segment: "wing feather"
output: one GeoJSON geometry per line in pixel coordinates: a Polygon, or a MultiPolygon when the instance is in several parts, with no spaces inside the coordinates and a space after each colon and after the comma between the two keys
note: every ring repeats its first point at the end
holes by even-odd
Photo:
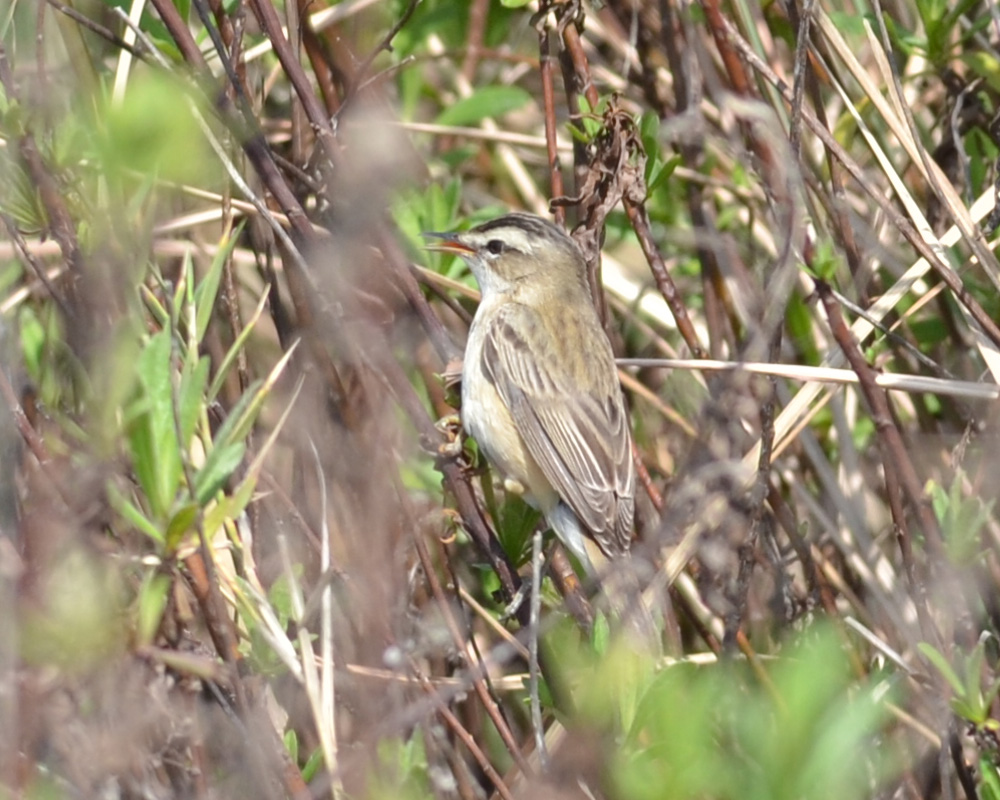
{"type": "MultiPolygon", "coordinates": [[[[486,334],[481,368],[509,409],[529,453],[560,496],[607,555],[616,555],[628,549],[633,518],[635,474],[631,453],[628,420],[614,368],[613,355],[602,332],[593,330],[592,341],[575,341],[572,345],[588,348],[592,359],[591,370],[581,373],[571,369],[555,370],[544,367],[565,352],[565,344],[548,334],[537,312],[525,305],[510,303],[494,318],[486,334]],[[531,347],[525,332],[531,330],[531,347]]],[[[586,326],[576,326],[573,331],[586,337],[586,326]]]]}

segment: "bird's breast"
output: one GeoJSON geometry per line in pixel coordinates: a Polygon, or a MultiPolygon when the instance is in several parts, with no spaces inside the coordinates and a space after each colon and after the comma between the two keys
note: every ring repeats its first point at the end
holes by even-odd
{"type": "Polygon", "coordinates": [[[463,363],[461,420],[465,431],[475,439],[489,462],[501,471],[505,477],[517,482],[526,489],[525,499],[546,513],[558,500],[556,493],[528,452],[511,413],[494,386],[483,371],[482,359],[487,326],[478,317],[471,328],[463,363]]]}

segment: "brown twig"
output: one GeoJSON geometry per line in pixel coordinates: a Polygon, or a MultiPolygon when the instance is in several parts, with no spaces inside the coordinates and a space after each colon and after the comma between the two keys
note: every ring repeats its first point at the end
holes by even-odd
{"type": "Polygon", "coordinates": [[[341,95],[337,88],[335,81],[339,74],[323,42],[314,30],[309,22],[309,11],[313,4],[310,0],[297,0],[300,14],[304,22],[302,26],[302,41],[320,92],[323,98],[327,114],[331,117],[336,114],[341,106],[341,95]]]}
{"type": "Polygon", "coordinates": [[[430,306],[410,269],[397,241],[384,229],[378,232],[379,246],[394,276],[394,282],[403,294],[420,321],[439,357],[446,365],[449,361],[460,359],[462,354],[438,316],[430,306]]]}
{"type": "MultiPolygon", "coordinates": [[[[442,459],[438,464],[453,495],[463,522],[482,553],[486,555],[498,577],[507,603],[514,599],[521,585],[520,577],[487,525],[477,504],[467,475],[454,460],[442,459]]],[[[397,362],[388,353],[378,358],[377,368],[381,377],[415,427],[418,434],[427,442],[441,441],[441,435],[434,426],[409,380],[397,362]]],[[[527,616],[521,621],[521,615],[527,611],[523,603],[517,617],[527,628],[527,616]]]]}
{"type": "Polygon", "coordinates": [[[467,35],[467,45],[460,69],[460,73],[466,81],[472,84],[474,80],[477,67],[482,57],[487,22],[490,5],[489,0],[473,0],[469,7],[467,35]]]}
{"type": "Polygon", "coordinates": [[[21,257],[35,275],[38,280],[56,303],[64,315],[68,318],[72,316],[72,311],[66,301],[46,275],[45,269],[31,251],[13,219],[7,214],[0,212],[0,219],[3,223],[8,235],[21,257]]]}
{"type": "MultiPolygon", "coordinates": [[[[506,719],[495,698],[491,695],[484,678],[486,674],[485,664],[469,665],[472,686],[482,706],[493,723],[508,752],[525,775],[530,775],[534,772],[523,756],[506,719]]],[[[420,564],[450,635],[453,643],[467,661],[466,639],[459,627],[450,602],[439,579],[422,532],[418,527],[414,532],[413,540],[420,564]]],[[[404,508],[409,507],[409,501],[406,493],[397,482],[397,495],[404,508]]],[[[414,512],[410,508],[408,517],[415,518],[414,512]]]]}
{"type": "Polygon", "coordinates": [[[352,78],[352,87],[345,102],[349,102],[351,98],[364,83],[367,73],[375,59],[381,52],[386,51],[391,52],[393,40],[411,18],[417,7],[419,0],[409,0],[408,4],[399,18],[385,34],[376,46],[362,62],[352,78]]]}
{"type": "Polygon", "coordinates": [[[644,204],[629,198],[624,198],[623,202],[627,216],[638,238],[641,247],[653,274],[654,279],[660,292],[674,316],[678,330],[688,346],[693,356],[697,358],[707,358],[706,353],[702,346],[675,284],[670,276],[665,263],[652,237],[648,215],[644,204]]]}
{"type": "Polygon", "coordinates": [[[39,463],[43,465],[48,464],[50,460],[50,456],[42,439],[31,424],[21,404],[4,368],[0,367],[0,391],[21,436],[39,463]]]}
{"type": "MultiPolygon", "coordinates": [[[[742,97],[751,98],[756,96],[752,83],[728,34],[731,29],[731,23],[723,17],[718,0],[703,0],[702,7],[705,13],[706,21],[715,42],[733,90],[742,97]]],[[[770,140],[758,132],[753,125],[741,123],[752,150],[760,161],[762,167],[767,175],[778,174],[781,170],[781,162],[770,140]]],[[[781,209],[788,198],[784,190],[785,182],[780,180],[774,181],[769,180],[768,184],[775,193],[774,202],[776,208],[781,209]]]]}
{"type": "Polygon", "coordinates": [[[834,337],[858,378],[860,389],[870,411],[882,460],[888,496],[898,543],[908,581],[918,600],[916,604],[923,633],[928,641],[937,642],[939,638],[930,616],[927,605],[926,588],[917,575],[912,548],[912,536],[902,502],[904,493],[916,514],[932,555],[944,567],[947,561],[940,528],[929,501],[924,494],[919,478],[892,417],[884,391],[875,383],[873,370],[866,361],[843,318],[830,286],[824,280],[816,280],[816,290],[825,311],[834,337]]]}
{"type": "Polygon", "coordinates": [[[453,732],[459,738],[475,759],[486,776],[497,790],[497,794],[504,800],[515,800],[502,777],[496,770],[470,733],[440,697],[418,666],[411,658],[410,665],[412,673],[418,680],[422,688],[433,701],[437,712],[453,732]]]}
{"type": "MultiPolygon", "coordinates": [[[[555,104],[553,70],[553,58],[551,52],[551,37],[546,14],[538,22],[539,49],[540,55],[540,74],[544,112],[547,161],[550,179],[551,197],[561,197],[564,193],[564,187],[560,168],[557,143],[557,126],[555,104]]],[[[552,210],[556,222],[560,225],[566,225],[565,209],[557,204],[552,210]]]]}
{"type": "Polygon", "coordinates": [[[248,0],[281,65],[306,113],[307,117],[330,164],[336,164],[339,158],[338,148],[335,140],[331,122],[314,91],[310,82],[301,65],[291,44],[282,30],[281,22],[273,5],[269,0],[248,0]]]}

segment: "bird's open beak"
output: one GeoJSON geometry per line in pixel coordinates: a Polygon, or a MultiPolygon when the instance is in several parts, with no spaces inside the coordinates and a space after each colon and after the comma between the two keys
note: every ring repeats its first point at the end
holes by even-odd
{"type": "Polygon", "coordinates": [[[429,238],[433,238],[443,240],[440,242],[436,242],[425,244],[425,249],[435,251],[452,253],[460,256],[475,253],[474,249],[456,239],[458,234],[446,232],[425,232],[420,235],[429,238]]]}

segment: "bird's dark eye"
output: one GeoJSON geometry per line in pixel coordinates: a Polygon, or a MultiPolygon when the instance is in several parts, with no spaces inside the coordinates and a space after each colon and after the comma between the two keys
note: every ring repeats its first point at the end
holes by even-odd
{"type": "Polygon", "coordinates": [[[490,253],[494,255],[499,255],[504,251],[505,247],[504,243],[500,240],[495,239],[487,242],[485,249],[490,253]]]}

